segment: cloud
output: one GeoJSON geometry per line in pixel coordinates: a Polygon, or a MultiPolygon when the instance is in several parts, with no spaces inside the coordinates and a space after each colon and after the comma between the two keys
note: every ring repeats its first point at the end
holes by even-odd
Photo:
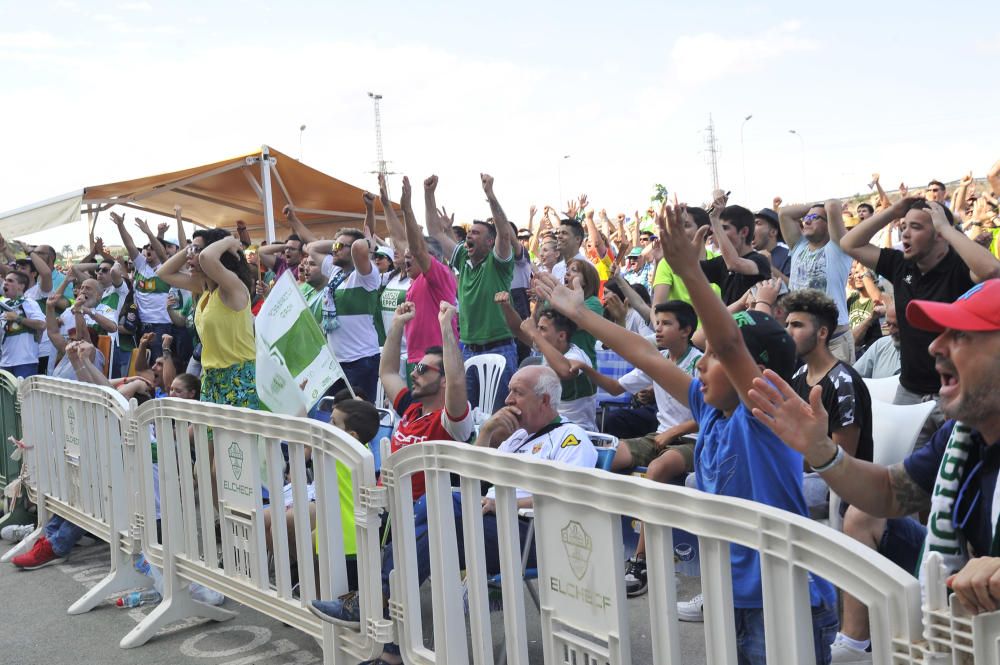
{"type": "Polygon", "coordinates": [[[740,38],[721,35],[717,33],[703,33],[679,37],[670,52],[670,72],[680,83],[702,83],[758,70],[768,62],[790,53],[815,50],[819,45],[817,41],[800,35],[801,24],[796,21],[786,21],[756,36],[740,38]]]}
{"type": "Polygon", "coordinates": [[[144,1],[141,0],[137,1],[125,2],[118,5],[118,9],[124,11],[147,12],[151,12],[153,8],[151,4],[144,1]]]}
{"type": "Polygon", "coordinates": [[[24,31],[26,32],[4,33],[0,33],[0,49],[29,50],[49,50],[63,47],[65,45],[64,41],[49,33],[38,31],[24,31]]]}

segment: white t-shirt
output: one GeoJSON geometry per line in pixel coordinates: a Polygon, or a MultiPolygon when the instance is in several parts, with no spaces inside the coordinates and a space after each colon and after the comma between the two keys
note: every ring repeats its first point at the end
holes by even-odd
{"type": "MultiPolygon", "coordinates": [[[[564,283],[565,276],[567,269],[567,265],[566,260],[562,259],[554,265],[551,271],[551,273],[556,280],[560,283],[564,283]]],[[[578,251],[577,255],[572,258],[590,261],[582,251],[578,251]]]]}
{"type": "MultiPolygon", "coordinates": [[[[529,435],[523,428],[516,431],[498,447],[499,451],[511,454],[526,455],[534,458],[560,462],[585,468],[593,468],[597,460],[597,451],[586,432],[580,426],[560,421],[557,425],[543,428],[541,435],[537,434],[529,435]]],[[[531,497],[531,493],[518,488],[516,494],[518,499],[531,497]]],[[[485,496],[495,498],[495,489],[491,487],[485,496]]]]}
{"type": "MultiPolygon", "coordinates": [[[[674,426],[692,419],[692,414],[690,410],[679,402],[663,388],[652,380],[643,370],[636,368],[618,379],[619,384],[627,391],[633,394],[641,390],[652,387],[657,405],[657,416],[658,424],[657,433],[661,433],[674,426]]],[[[693,377],[697,377],[696,364],[703,354],[700,350],[693,346],[689,346],[687,351],[677,364],[681,369],[693,377]]],[[[661,355],[665,358],[670,359],[669,350],[660,350],[661,355]]]]}
{"type": "MultiPolygon", "coordinates": [[[[572,378],[562,381],[562,396],[558,408],[558,412],[564,421],[576,424],[589,431],[597,431],[596,420],[596,388],[587,376],[582,372],[572,378]]],[[[572,344],[563,356],[569,361],[576,360],[592,367],[592,363],[586,353],[576,345],[572,344]]],[[[549,366],[547,360],[542,356],[543,365],[549,366]]]]}
{"type": "MultiPolygon", "coordinates": [[[[32,363],[37,364],[39,359],[39,344],[37,340],[35,331],[19,323],[11,322],[4,322],[3,326],[4,334],[0,347],[0,367],[12,367],[32,363]]],[[[25,319],[40,321],[44,321],[45,317],[35,300],[25,297],[22,301],[19,309],[25,319]]],[[[13,302],[8,299],[3,300],[9,304],[13,302]]]]}
{"type": "Polygon", "coordinates": [[[844,252],[836,242],[829,241],[821,248],[814,250],[810,249],[806,238],[801,238],[791,252],[791,269],[788,287],[792,291],[803,288],[812,288],[825,292],[838,306],[838,326],[848,324],[848,308],[846,300],[846,285],[852,262],[851,257],[844,252]]]}
{"type": "Polygon", "coordinates": [[[133,261],[135,267],[134,280],[135,301],[139,311],[140,320],[145,324],[171,324],[167,308],[167,299],[170,286],[160,278],[156,276],[156,268],[151,267],[141,251],[133,261]]]}
{"type": "MultiPolygon", "coordinates": [[[[66,310],[59,316],[60,326],[60,331],[64,337],[68,335],[70,330],[76,328],[76,320],[71,308],[66,310]]],[[[113,321],[116,321],[115,312],[109,306],[102,303],[99,303],[93,307],[94,312],[113,321]]],[[[108,334],[95,319],[85,313],[84,320],[87,327],[98,331],[98,334],[108,334]]]]}
{"type": "MultiPolygon", "coordinates": [[[[47,298],[55,291],[43,291],[39,283],[37,282],[27,289],[24,294],[25,298],[35,301],[42,312],[44,318],[47,298]]],[[[48,337],[47,330],[43,329],[38,344],[38,357],[53,357],[56,353],[54,347],[48,337]]],[[[58,272],[53,272],[53,289],[57,287],[55,278],[58,272]]],[[[64,280],[60,279],[60,283],[64,280]]]]}
{"type": "MultiPolygon", "coordinates": [[[[381,276],[376,266],[371,262],[371,271],[365,275],[354,269],[338,285],[332,298],[328,287],[324,287],[323,325],[329,343],[339,362],[350,362],[379,354],[378,337],[374,324],[373,314],[378,306],[378,293],[381,283],[381,276]],[[332,322],[335,314],[336,324],[332,322]]],[[[333,265],[333,255],[327,255],[321,267],[322,272],[332,283],[341,270],[333,265]]]]}
{"type": "Polygon", "coordinates": [[[634,309],[630,308],[627,313],[624,327],[628,330],[644,337],[654,335],[654,332],[640,314],[634,309]]]}

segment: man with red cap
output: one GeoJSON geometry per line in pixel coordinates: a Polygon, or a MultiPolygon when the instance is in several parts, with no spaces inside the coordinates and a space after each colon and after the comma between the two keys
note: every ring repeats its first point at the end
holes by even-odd
{"type": "MultiPolygon", "coordinates": [[[[766,372],[766,380],[758,379],[751,394],[755,416],[770,427],[787,445],[799,451],[835,492],[855,509],[881,519],[871,521],[884,526],[861,541],[914,572],[923,556],[929,551],[940,552],[952,574],[946,581],[964,607],[974,614],[1000,609],[1000,485],[997,478],[1000,467],[1000,279],[992,279],[974,286],[952,303],[914,300],[906,308],[906,318],[913,327],[938,334],[928,348],[940,378],[940,408],[949,419],[931,438],[927,445],[915,451],[901,463],[886,467],[852,458],[830,440],[819,388],[814,389],[807,404],[779,376],[766,372]],[[930,530],[906,516],[929,511],[930,530]]],[[[838,662],[870,662],[866,608],[851,597],[845,597],[842,631],[834,645],[835,657],[840,643],[844,658],[838,662]]]]}

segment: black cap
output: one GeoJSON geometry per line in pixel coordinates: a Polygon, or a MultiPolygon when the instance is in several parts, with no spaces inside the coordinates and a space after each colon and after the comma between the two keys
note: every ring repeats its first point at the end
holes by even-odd
{"type": "Polygon", "coordinates": [[[745,343],[754,361],[775,372],[785,380],[789,380],[796,367],[796,350],[794,341],[777,321],[767,314],[754,310],[749,310],[733,314],[745,343]]]}

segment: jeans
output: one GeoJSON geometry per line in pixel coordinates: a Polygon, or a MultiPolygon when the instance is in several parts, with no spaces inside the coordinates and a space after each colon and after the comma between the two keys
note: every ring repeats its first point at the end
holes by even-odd
{"type": "Polygon", "coordinates": [[[53,551],[57,556],[66,557],[72,549],[85,533],[84,529],[70,522],[59,516],[53,516],[45,526],[44,531],[45,538],[49,541],[53,551]]]}
{"type": "Polygon", "coordinates": [[[341,362],[341,366],[351,387],[358,396],[370,402],[374,402],[377,390],[380,355],[376,354],[368,357],[362,358],[349,362],[341,362]]]}
{"type": "Polygon", "coordinates": [[[147,347],[150,353],[149,362],[149,366],[152,366],[155,362],[162,354],[162,335],[166,334],[173,335],[174,326],[169,323],[142,323],[142,334],[153,333],[154,337],[153,342],[147,347]]]}
{"type": "Polygon", "coordinates": [[[113,371],[112,378],[120,378],[127,375],[132,351],[131,349],[124,349],[120,346],[116,346],[113,353],[113,371]]]}
{"type": "Polygon", "coordinates": [[[27,378],[38,374],[38,362],[33,363],[28,363],[20,365],[11,366],[0,368],[19,378],[27,378]]]}
{"type": "MultiPolygon", "coordinates": [[[[513,339],[504,344],[480,353],[473,352],[464,345],[462,349],[463,359],[467,361],[474,356],[488,354],[495,354],[502,355],[506,361],[506,365],[500,378],[494,405],[493,412],[503,406],[509,391],[509,382],[518,365],[517,349],[513,339]]],[[[468,399],[473,409],[479,406],[479,380],[477,371],[473,370],[466,373],[466,385],[468,399]]]]}
{"type": "MultiPolygon", "coordinates": [[[[430,575],[430,559],[428,533],[426,495],[414,503],[416,555],[418,578],[421,585],[430,575]]],[[[483,516],[485,555],[487,571],[492,575],[500,572],[498,533],[495,514],[488,514],[483,516]]],[[[462,527],[461,497],[457,491],[452,494],[457,533],[457,543],[460,566],[464,569],[465,565],[464,537],[462,527]]],[[[386,547],[383,552],[382,573],[383,596],[389,598],[389,576],[394,567],[392,547],[386,547]]],[[[520,539],[523,546],[529,527],[529,522],[519,519],[520,539]]],[[[534,540],[528,558],[528,567],[536,567],[534,540]]]]}
{"type": "Polygon", "coordinates": [[[603,431],[620,439],[629,439],[642,437],[651,432],[656,432],[659,425],[657,418],[657,408],[655,403],[634,408],[626,407],[609,409],[604,419],[603,431]]]}
{"type": "MultiPolygon", "coordinates": [[[[766,659],[763,610],[759,608],[735,608],[736,631],[738,663],[742,665],[766,665],[766,659]]],[[[839,626],[837,608],[821,601],[821,604],[812,608],[814,644],[817,665],[828,665],[831,661],[830,645],[834,642],[839,626]]]]}
{"type": "Polygon", "coordinates": [[[878,552],[903,569],[917,577],[917,569],[927,532],[926,527],[910,517],[888,519],[881,539],[877,548],[878,552]]]}

